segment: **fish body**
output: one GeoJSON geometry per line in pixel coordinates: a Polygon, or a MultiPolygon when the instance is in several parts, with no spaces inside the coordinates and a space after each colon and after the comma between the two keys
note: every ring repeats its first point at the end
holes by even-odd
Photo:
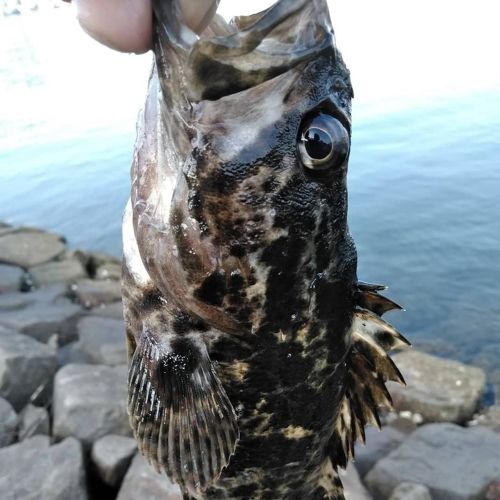
{"type": "Polygon", "coordinates": [[[131,197],[125,212],[123,227],[124,252],[123,291],[129,360],[129,416],[140,449],[154,467],[180,485],[186,497],[233,499],[289,499],[344,498],[336,469],[353,456],[353,441],[364,436],[364,424],[378,422],[376,405],[391,403],[384,381],[403,379],[385,352],[408,342],[379,316],[399,306],[378,293],[382,287],[358,282],[356,274],[356,249],[348,231],[346,178],[350,146],[352,90],[349,73],[336,47],[326,0],[281,0],[266,11],[225,24],[217,17],[200,39],[184,25],[174,2],[153,1],[155,16],[154,64],[145,107],[140,120],[132,173],[131,197]]]}

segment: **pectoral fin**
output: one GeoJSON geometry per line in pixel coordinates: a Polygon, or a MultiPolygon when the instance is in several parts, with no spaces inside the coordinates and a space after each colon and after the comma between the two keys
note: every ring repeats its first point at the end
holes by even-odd
{"type": "Polygon", "coordinates": [[[186,492],[193,494],[204,490],[216,479],[228,464],[238,439],[238,429],[235,412],[214,370],[204,343],[194,337],[173,335],[159,338],[150,332],[144,331],[132,358],[129,371],[129,395],[128,408],[130,421],[141,452],[159,472],[164,472],[186,492]]]}

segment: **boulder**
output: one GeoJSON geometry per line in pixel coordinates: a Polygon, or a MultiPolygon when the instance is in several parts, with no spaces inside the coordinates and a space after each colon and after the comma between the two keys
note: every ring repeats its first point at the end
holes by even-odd
{"type": "Polygon", "coordinates": [[[48,345],[39,342],[25,335],[20,334],[14,331],[0,334],[0,396],[8,400],[17,411],[23,408],[31,399],[43,403],[50,393],[54,374],[57,368],[57,359],[55,349],[48,345]]]}
{"type": "Polygon", "coordinates": [[[14,442],[17,434],[18,418],[16,413],[8,401],[0,397],[0,448],[7,446],[13,442],[14,442]]]}
{"type": "Polygon", "coordinates": [[[75,364],[86,364],[88,360],[87,356],[83,353],[81,349],[80,342],[76,341],[77,342],[72,342],[63,346],[58,349],[58,363],[59,367],[61,367],[71,363],[75,364]]]}
{"type": "Polygon", "coordinates": [[[121,283],[118,281],[98,281],[89,279],[87,280],[80,280],[75,284],[70,287],[68,292],[71,299],[79,303],[84,307],[88,309],[96,307],[102,304],[107,304],[121,300],[121,283]]]}
{"type": "Polygon", "coordinates": [[[365,431],[366,435],[366,443],[364,446],[361,442],[356,443],[355,452],[355,466],[361,477],[364,477],[369,471],[378,461],[400,445],[407,435],[392,427],[386,426],[380,431],[374,427],[367,427],[365,431]]]}
{"type": "Polygon", "coordinates": [[[93,463],[100,477],[104,483],[112,487],[118,487],[122,481],[133,457],[137,450],[137,445],[135,439],[117,435],[107,435],[97,440],[92,446],[91,457],[93,463]]]}
{"type": "Polygon", "coordinates": [[[75,438],[69,438],[56,445],[50,446],[48,437],[42,436],[36,436],[20,443],[0,449],[0,499],[5,500],[82,500],[88,499],[86,487],[84,462],[80,443],[75,438]]]}
{"type": "Polygon", "coordinates": [[[368,491],[366,489],[361,481],[357,471],[353,464],[349,463],[345,471],[339,468],[339,474],[344,487],[344,494],[347,500],[371,500],[372,498],[368,491]]]}
{"type": "Polygon", "coordinates": [[[21,287],[22,279],[25,272],[19,267],[8,265],[0,264],[0,293],[3,293],[13,291],[19,291],[21,287]]]}
{"type": "Polygon", "coordinates": [[[65,240],[59,235],[32,229],[21,229],[7,234],[0,237],[0,262],[15,265],[26,269],[52,260],[62,253],[65,248],[65,240]]]}
{"type": "Polygon", "coordinates": [[[407,381],[407,388],[394,383],[389,383],[388,387],[394,401],[394,408],[399,411],[404,410],[420,414],[426,422],[452,422],[463,423],[470,419],[478,406],[485,389],[486,377],[483,370],[454,361],[445,359],[415,351],[405,351],[395,355],[393,359],[407,381]]]}
{"type": "Polygon", "coordinates": [[[124,316],[123,315],[123,306],[121,300],[120,302],[116,302],[109,304],[103,304],[91,310],[91,314],[94,316],[108,317],[121,320],[123,321],[124,316]]]}
{"type": "Polygon", "coordinates": [[[474,423],[480,425],[488,427],[496,432],[500,432],[500,405],[493,405],[495,406],[488,407],[483,414],[479,415],[474,421],[474,423]]]}
{"type": "Polygon", "coordinates": [[[170,481],[167,476],[158,474],[146,461],[141,455],[137,454],[134,458],[120,489],[117,500],[156,500],[160,499],[165,500],[182,500],[183,498],[179,487],[170,481]]]}
{"type": "Polygon", "coordinates": [[[78,324],[79,340],[79,349],[88,363],[118,365],[127,363],[127,354],[125,338],[125,330],[123,320],[102,317],[88,316],[80,320],[78,324]]]}
{"type": "Polygon", "coordinates": [[[29,268],[29,272],[33,286],[38,287],[49,285],[55,283],[71,283],[76,281],[79,279],[87,277],[86,271],[80,261],[76,259],[72,259],[70,260],[54,261],[29,268]]]}
{"type": "Polygon", "coordinates": [[[432,500],[430,493],[427,487],[423,485],[419,484],[411,483],[402,483],[396,487],[389,498],[389,500],[432,500]]]}
{"type": "Polygon", "coordinates": [[[465,428],[449,423],[431,424],[419,428],[395,450],[377,463],[365,477],[365,484],[376,498],[388,498],[392,492],[400,483],[407,482],[425,485],[429,490],[433,500],[475,500],[481,498],[488,485],[500,476],[500,435],[486,428],[465,428]]]}
{"type": "Polygon", "coordinates": [[[90,447],[94,441],[107,434],[131,435],[127,412],[127,366],[110,367],[101,365],[69,364],[60,369],[55,378],[54,387],[53,410],[53,435],[59,438],[74,436],[81,440],[85,446],[90,447]]]}
{"type": "Polygon", "coordinates": [[[42,407],[37,407],[29,403],[22,411],[20,415],[19,436],[19,440],[23,440],[31,437],[35,435],[49,435],[50,425],[50,421],[48,411],[42,407]]]}
{"type": "Polygon", "coordinates": [[[122,267],[121,264],[109,262],[110,263],[105,263],[99,266],[96,271],[94,278],[98,280],[121,280],[122,267]]]}

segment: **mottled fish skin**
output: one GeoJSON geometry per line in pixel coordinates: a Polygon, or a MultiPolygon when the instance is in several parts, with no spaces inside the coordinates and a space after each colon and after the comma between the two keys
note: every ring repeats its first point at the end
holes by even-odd
{"type": "MultiPolygon", "coordinates": [[[[353,325],[362,331],[371,320],[368,309],[380,314],[398,306],[371,289],[357,287],[355,247],[348,232],[346,179],[351,127],[350,101],[353,95],[348,71],[337,49],[325,0],[282,0],[263,13],[226,26],[218,19],[200,40],[181,23],[174,2],[155,1],[155,60],[146,105],[140,121],[132,174],[131,199],[124,214],[124,243],[123,290],[129,359],[129,414],[141,450],[158,470],[166,472],[192,498],[249,499],[342,499],[342,486],[334,469],[353,453],[348,449],[370,419],[361,397],[352,396],[365,383],[348,374],[351,366],[366,362],[381,382],[397,377],[385,360],[385,351],[397,344],[393,331],[378,317],[374,334],[356,336],[353,325]],[[330,121],[338,132],[339,156],[317,171],[306,166],[298,142],[309,122],[320,119],[330,121]],[[357,346],[373,338],[376,346],[373,352],[357,346]],[[385,344],[378,349],[383,330],[385,344]],[[356,313],[366,315],[353,322],[356,313]]],[[[382,401],[375,388],[370,407],[382,401]]]]}

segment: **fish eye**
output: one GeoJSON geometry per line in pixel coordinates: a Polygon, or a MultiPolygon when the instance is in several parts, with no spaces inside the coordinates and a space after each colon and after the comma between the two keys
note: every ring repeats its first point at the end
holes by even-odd
{"type": "Polygon", "coordinates": [[[319,112],[306,118],[301,125],[298,138],[298,148],[303,165],[308,169],[314,171],[323,171],[337,168],[344,164],[349,152],[349,136],[347,131],[340,121],[325,112],[319,112]]]}

